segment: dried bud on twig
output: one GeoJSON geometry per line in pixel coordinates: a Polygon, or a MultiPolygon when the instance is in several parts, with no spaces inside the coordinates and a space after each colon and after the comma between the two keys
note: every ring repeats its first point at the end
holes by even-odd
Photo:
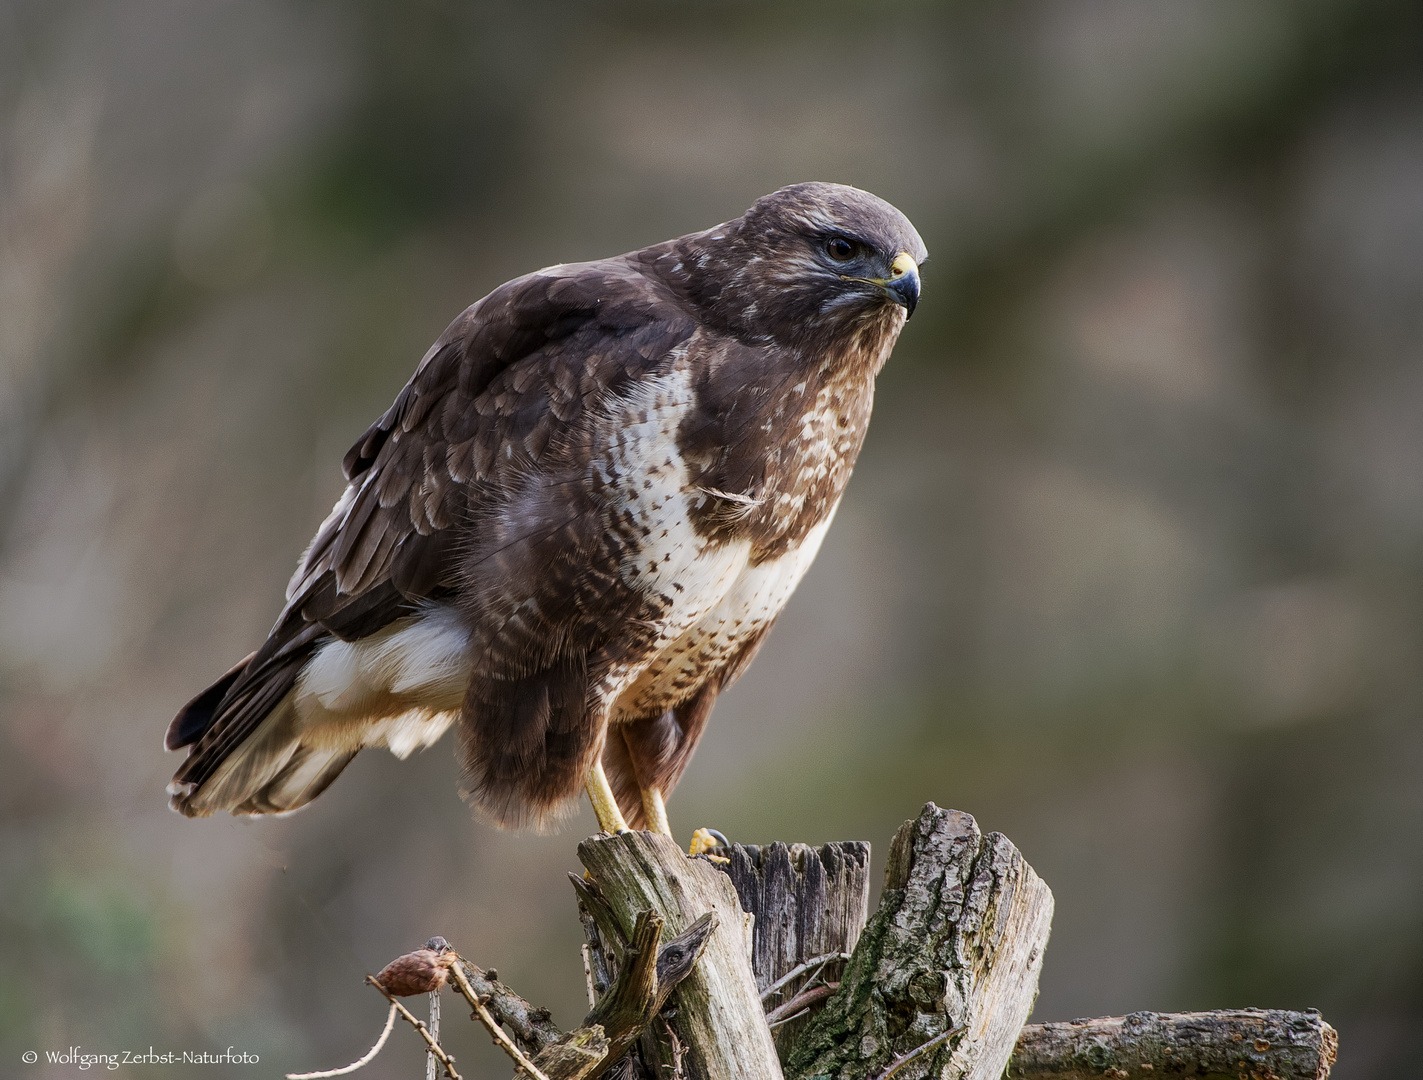
{"type": "Polygon", "coordinates": [[[428,948],[422,948],[403,955],[392,961],[377,974],[376,980],[391,995],[401,997],[436,991],[442,988],[448,980],[450,966],[456,961],[454,952],[441,952],[428,948]]]}

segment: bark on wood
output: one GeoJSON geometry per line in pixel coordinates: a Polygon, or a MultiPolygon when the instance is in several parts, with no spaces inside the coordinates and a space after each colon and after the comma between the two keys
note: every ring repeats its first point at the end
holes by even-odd
{"type": "Polygon", "coordinates": [[[631,940],[623,958],[622,971],[609,993],[599,1000],[584,1023],[602,1025],[612,1042],[610,1056],[615,1060],[625,1053],[654,1015],[657,989],[656,955],[664,922],[661,916],[649,909],[638,914],[631,940]]]}
{"type": "Polygon", "coordinates": [[[683,933],[658,947],[664,921],[651,911],[643,911],[635,922],[632,939],[624,952],[622,972],[578,1028],[549,1045],[532,1062],[551,1080],[593,1080],[614,1065],[655,1019],[675,988],[687,977],[701,957],[716,926],[716,915],[710,911],[683,933]]]}
{"type": "Polygon", "coordinates": [[[611,907],[594,881],[569,873],[569,879],[577,893],[579,914],[589,949],[589,959],[592,972],[595,996],[600,998],[608,989],[619,972],[621,958],[627,947],[627,940],[611,907]]]}
{"type": "Polygon", "coordinates": [[[1140,1012],[1125,1016],[1032,1025],[1024,1029],[1008,1069],[1011,1080],[1130,1080],[1187,1076],[1203,1080],[1325,1080],[1337,1055],[1337,1033],[1317,1012],[1247,1009],[1175,1014],[1140,1012]]]}
{"type": "Polygon", "coordinates": [[[1326,1080],[1337,1053],[1337,1034],[1318,1014],[1255,1009],[1182,1014],[1147,1013],[1022,1027],[1034,999],[1053,908],[1052,895],[1005,837],[981,834],[971,816],[931,805],[897,832],[890,850],[882,905],[862,932],[869,845],[737,847],[725,869],[685,856],[667,837],[646,833],[595,837],[578,848],[589,878],[572,876],[590,949],[585,958],[597,1001],[582,1026],[567,1035],[489,972],[462,959],[441,969],[418,950],[384,968],[392,983],[413,994],[447,969],[487,1024],[502,1023],[549,1080],[595,1080],[606,1073],[622,1080],[783,1080],[764,1009],[781,1018],[830,993],[823,979],[807,987],[812,958],[854,947],[840,985],[789,1052],[784,1076],[794,1080],[919,1080],[925,1077],[980,1080],[1141,1080],[1326,1080]],[[683,932],[662,944],[664,926],[683,932]],[[762,915],[756,934],[748,910],[762,915]]]}
{"type": "MultiPolygon", "coordinates": [[[[743,910],[753,915],[752,969],[759,989],[764,992],[809,959],[850,952],[859,938],[868,916],[870,845],[862,842],[829,843],[821,847],[776,842],[766,847],[734,845],[723,869],[735,885],[743,910]]],[[[785,982],[766,1002],[768,1008],[791,1002],[812,977],[822,983],[839,982],[845,963],[837,959],[785,982]]],[[[800,1017],[777,1025],[772,1035],[783,1061],[822,1003],[817,1000],[800,1017]]]]}
{"type": "MultiPolygon", "coordinates": [[[[559,1041],[550,1045],[534,1059],[534,1063],[549,1080],[588,1080],[596,1075],[610,1058],[610,1043],[600,1025],[580,1026],[559,1041]]],[[[527,1074],[518,1069],[515,1080],[527,1080],[527,1074]]]]}
{"type": "Polygon", "coordinates": [[[612,933],[613,919],[599,893],[596,897],[591,882],[586,882],[577,875],[570,873],[569,877],[578,896],[578,908],[579,918],[584,930],[587,949],[586,958],[591,978],[591,1003],[595,1004],[612,984],[616,971],[616,961],[609,947],[605,943],[605,934],[612,933]],[[593,912],[594,907],[601,907],[609,926],[607,930],[600,931],[598,921],[593,912]]]}
{"type": "Polygon", "coordinates": [[[750,929],[730,880],[705,859],[689,859],[668,836],[639,832],[591,838],[579,845],[578,855],[593,881],[580,888],[580,898],[594,918],[606,952],[617,952],[616,940],[630,941],[638,913],[650,910],[662,916],[669,930],[680,933],[708,912],[714,912],[718,921],[700,960],[671,996],[677,1014],[671,1019],[667,1038],[642,1040],[643,1059],[659,1076],[670,1075],[674,1057],[681,1056],[682,1074],[689,1080],[783,1080],[750,964],[750,929]]]}
{"type": "Polygon", "coordinates": [[[929,803],[916,821],[905,822],[892,843],[881,906],[865,929],[844,974],[841,987],[795,1046],[786,1067],[787,1077],[859,1080],[877,1075],[899,1057],[938,1038],[940,1042],[902,1065],[895,1075],[902,1080],[930,1077],[999,1080],[1034,1000],[1053,909],[1052,894],[1009,841],[997,833],[983,837],[972,816],[929,803]]]}

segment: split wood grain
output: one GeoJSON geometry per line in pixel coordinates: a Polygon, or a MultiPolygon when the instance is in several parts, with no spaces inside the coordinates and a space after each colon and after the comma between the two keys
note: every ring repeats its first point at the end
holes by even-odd
{"type": "MultiPolygon", "coordinates": [[[[814,958],[848,954],[860,937],[868,917],[870,844],[862,842],[832,842],[819,847],[778,842],[763,846],[734,844],[722,869],[735,885],[742,908],[753,916],[752,968],[763,995],[771,986],[777,989],[766,1002],[768,1009],[792,1001],[813,978],[818,984],[839,982],[845,962],[837,958],[811,967],[788,980],[784,977],[814,958]]],[[[816,1002],[799,1017],[777,1025],[772,1035],[783,1061],[823,1002],[816,1002]]]]}

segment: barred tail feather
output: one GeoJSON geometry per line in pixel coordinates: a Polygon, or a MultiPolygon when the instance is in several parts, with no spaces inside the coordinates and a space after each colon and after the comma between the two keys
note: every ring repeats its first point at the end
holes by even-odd
{"type": "Polygon", "coordinates": [[[235,814],[279,814],[296,810],[319,795],[354,757],[360,747],[319,748],[305,745],[297,731],[295,693],[289,691],[243,742],[225,756],[216,769],[199,781],[185,780],[182,771],[168,789],[172,808],[189,817],[205,817],[222,810],[235,814]]]}

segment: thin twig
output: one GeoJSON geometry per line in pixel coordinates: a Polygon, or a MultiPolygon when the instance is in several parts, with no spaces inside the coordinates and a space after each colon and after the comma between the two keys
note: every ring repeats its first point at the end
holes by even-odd
{"type": "MultiPolygon", "coordinates": [[[[675,1031],[664,1017],[661,1021],[665,1029],[670,1042],[673,1060],[670,1064],[672,1071],[672,1080],[684,1080],[683,1065],[682,1065],[684,1049],[675,1031]]],[[[667,1068],[668,1064],[664,1063],[662,1067],[667,1068]]]]}
{"type": "Polygon", "coordinates": [[[768,1026],[773,1030],[792,1021],[809,1015],[809,1008],[803,1008],[792,1015],[768,1023],[768,1026]]]}
{"type": "Polygon", "coordinates": [[[585,943],[581,947],[580,951],[582,957],[588,1003],[590,1008],[596,1007],[596,999],[591,959],[591,953],[589,945],[585,943]]]}
{"type": "Polygon", "coordinates": [[[323,1080],[352,1073],[363,1067],[376,1057],[385,1044],[393,1028],[396,1012],[396,1005],[392,1001],[384,1027],[375,1044],[363,1057],[347,1066],[331,1070],[302,1073],[286,1074],[286,1080],[323,1080]]]}
{"type": "Polygon", "coordinates": [[[965,1026],[961,1025],[944,1032],[894,1059],[874,1080],[888,1080],[904,1066],[916,1057],[928,1050],[944,1042],[954,1035],[963,1031],[965,1026]]]}
{"type": "Polygon", "coordinates": [[[457,962],[450,968],[459,991],[472,1006],[475,1016],[486,1026],[494,1040],[533,1080],[549,1080],[546,1076],[530,1061],[505,1033],[500,1025],[490,1013],[479,996],[471,987],[459,963],[457,962]]]}
{"type": "Polygon", "coordinates": [[[829,963],[838,960],[848,961],[851,955],[847,953],[830,953],[808,959],[792,969],[761,993],[761,998],[763,1002],[773,994],[780,990],[795,978],[813,968],[822,968],[829,963]]]}
{"type": "MultiPolygon", "coordinates": [[[[433,990],[428,993],[429,1005],[429,1026],[433,1037],[438,1043],[440,1036],[440,998],[438,990],[433,990]]],[[[432,1051],[427,1051],[426,1072],[426,1080],[437,1080],[437,1062],[432,1051]]]]}
{"type": "Polygon", "coordinates": [[[447,1074],[452,1080],[463,1080],[454,1068],[454,1059],[445,1052],[423,1022],[414,1016],[398,1001],[372,976],[368,975],[366,980],[387,998],[405,1020],[414,1027],[444,1066],[447,1074]]]}
{"type": "Polygon", "coordinates": [[[486,971],[460,956],[457,962],[470,986],[486,1003],[486,1007],[501,1025],[507,1025],[509,1032],[524,1052],[532,1057],[563,1037],[564,1033],[551,1023],[547,1010],[534,1006],[497,980],[497,972],[493,970],[486,971]]]}
{"type": "Polygon", "coordinates": [[[786,1002],[766,1014],[767,1023],[774,1026],[791,1018],[801,1011],[833,994],[839,987],[840,983],[829,983],[802,991],[786,1002]]]}

